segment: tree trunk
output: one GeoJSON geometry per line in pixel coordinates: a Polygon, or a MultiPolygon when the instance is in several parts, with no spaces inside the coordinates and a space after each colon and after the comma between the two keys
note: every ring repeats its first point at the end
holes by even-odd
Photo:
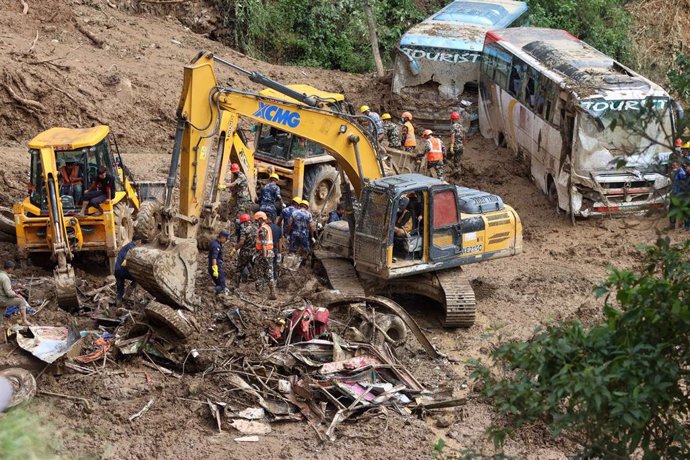
{"type": "Polygon", "coordinates": [[[376,68],[377,76],[382,78],[384,75],[384,70],[379,50],[375,19],[372,10],[370,0],[363,0],[364,10],[367,20],[371,45],[376,68]]]}

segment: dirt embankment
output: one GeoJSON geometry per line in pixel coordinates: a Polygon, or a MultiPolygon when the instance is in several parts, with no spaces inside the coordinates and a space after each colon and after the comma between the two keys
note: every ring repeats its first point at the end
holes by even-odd
{"type": "MultiPolygon", "coordinates": [[[[171,16],[156,15],[141,2],[87,1],[31,1],[28,15],[23,15],[19,1],[0,0],[0,199],[4,205],[22,197],[29,167],[23,145],[43,127],[109,124],[121,135],[127,164],[139,178],[153,180],[165,177],[174,128],[174,114],[182,82],[182,65],[202,49],[210,49],[244,67],[260,71],[283,83],[305,82],[326,90],[344,92],[353,103],[379,104],[386,91],[382,85],[370,77],[305,68],[281,67],[248,58],[186,29],[167,7],[171,16]]],[[[465,407],[421,418],[382,414],[365,421],[344,424],[335,443],[320,445],[306,423],[279,424],[258,443],[236,444],[233,430],[217,434],[203,396],[223,386],[224,382],[199,375],[186,375],[181,379],[167,377],[135,361],[109,364],[105,370],[90,376],[75,374],[54,375],[51,368],[39,376],[39,386],[50,391],[82,396],[92,401],[94,412],[87,412],[75,401],[38,397],[30,407],[52,423],[68,457],[84,454],[115,458],[344,458],[431,458],[434,440],[444,436],[452,446],[491,450],[483,432],[494,416],[489,407],[472,398],[465,407]],[[144,416],[131,424],[127,419],[153,398],[157,401],[144,416]]],[[[466,267],[478,298],[477,324],[468,330],[445,330],[440,327],[437,308],[419,299],[408,299],[405,305],[429,335],[432,342],[459,362],[434,362],[424,357],[413,342],[401,354],[401,359],[429,389],[450,388],[456,396],[473,395],[466,358],[484,358],[499,339],[527,339],[535,328],[560,320],[579,319],[588,323],[599,318],[599,303],[592,295],[592,287],[605,276],[607,265],[631,266],[636,263],[634,244],[653,241],[662,222],[648,219],[578,221],[575,225],[549,205],[543,194],[533,186],[509,151],[495,147],[492,142],[475,137],[467,141],[465,172],[457,182],[501,195],[521,216],[524,227],[524,253],[518,256],[466,267]]],[[[507,445],[506,453],[517,458],[544,459],[566,458],[573,450],[567,443],[551,441],[539,432],[526,430],[507,445]]],[[[215,318],[229,307],[210,298],[198,317],[202,329],[194,344],[205,354],[224,344],[227,324],[220,328],[215,318]]],[[[0,345],[0,366],[22,364],[40,372],[44,366],[8,345],[0,345]]],[[[90,317],[71,318],[55,309],[46,309],[37,316],[38,323],[92,325],[90,317]]],[[[77,276],[93,288],[103,283],[104,272],[93,273],[92,262],[77,262],[77,276]]],[[[239,302],[256,335],[270,314],[239,302]]],[[[314,274],[302,271],[281,287],[284,296],[293,296],[314,274]]],[[[254,84],[234,72],[221,70],[223,80],[244,89],[258,89],[254,84]]],[[[50,278],[50,270],[33,267],[19,270],[17,277],[50,278]]],[[[247,286],[242,293],[257,302],[265,302],[264,295],[247,286]]],[[[0,242],[0,258],[13,257],[14,245],[0,242]]],[[[223,353],[251,353],[251,341],[223,353]]],[[[207,296],[205,273],[199,273],[199,296],[207,296]]],[[[49,283],[33,291],[36,296],[49,294],[49,283]]]]}

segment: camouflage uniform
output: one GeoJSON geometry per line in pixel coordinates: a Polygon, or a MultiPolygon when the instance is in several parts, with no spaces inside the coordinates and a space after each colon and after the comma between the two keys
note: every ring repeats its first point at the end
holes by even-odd
{"type": "MultiPolygon", "coordinates": [[[[256,248],[255,270],[256,286],[257,290],[263,288],[266,283],[270,286],[274,286],[273,263],[274,253],[273,249],[268,249],[266,252],[266,256],[263,255],[262,250],[256,248]]],[[[269,237],[269,229],[263,226],[260,226],[256,233],[256,243],[263,242],[262,244],[266,244],[269,237]]]]}
{"type": "Polygon", "coordinates": [[[277,215],[276,207],[275,206],[277,201],[282,201],[280,190],[280,187],[275,182],[270,182],[265,185],[261,191],[259,202],[261,211],[271,215],[270,219],[274,220],[277,215]]]}
{"type": "Polygon", "coordinates": [[[255,247],[256,229],[254,225],[250,222],[246,222],[240,226],[240,240],[244,239],[243,246],[239,249],[237,257],[237,267],[235,275],[235,284],[238,288],[243,275],[248,275],[252,268],[252,259],[256,251],[255,247]]]}
{"type": "Polygon", "coordinates": [[[398,124],[391,121],[392,120],[387,120],[383,122],[383,126],[384,132],[388,141],[388,146],[392,148],[398,149],[402,149],[402,139],[401,128],[398,124]]]}
{"type": "Polygon", "coordinates": [[[463,125],[459,122],[455,122],[451,128],[451,132],[454,136],[454,143],[451,150],[452,160],[453,165],[457,168],[459,168],[463,152],[464,152],[464,139],[465,135],[463,125]]]}
{"type": "Polygon", "coordinates": [[[251,197],[249,191],[248,181],[245,175],[241,171],[233,174],[233,181],[235,184],[231,187],[232,199],[230,209],[230,219],[234,219],[238,213],[249,213],[251,202],[251,197]]]}
{"type": "Polygon", "coordinates": [[[298,251],[306,253],[310,252],[311,244],[309,232],[310,227],[313,223],[312,213],[305,209],[299,209],[294,211],[291,217],[290,242],[289,251],[293,253],[298,251]]]}
{"type": "MultiPolygon", "coordinates": [[[[435,161],[427,161],[427,170],[429,175],[431,174],[431,170],[434,169],[436,172],[436,177],[439,179],[444,180],[444,164],[443,160],[435,161]]],[[[432,144],[430,139],[426,139],[424,149],[423,155],[419,156],[420,158],[428,154],[431,150],[432,144]]],[[[441,142],[441,147],[445,157],[445,148],[441,142]]],[[[440,140],[441,139],[435,138],[436,139],[440,140]]]]}

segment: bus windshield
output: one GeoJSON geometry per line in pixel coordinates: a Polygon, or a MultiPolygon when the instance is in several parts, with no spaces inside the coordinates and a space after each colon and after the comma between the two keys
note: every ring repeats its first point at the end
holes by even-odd
{"type": "Polygon", "coordinates": [[[667,161],[671,150],[672,124],[668,98],[648,98],[641,100],[610,100],[598,99],[581,101],[580,105],[583,110],[579,117],[579,127],[577,131],[575,147],[582,155],[582,160],[587,164],[576,164],[577,169],[609,169],[620,167],[620,161],[625,161],[624,166],[636,168],[650,166],[667,161]]]}

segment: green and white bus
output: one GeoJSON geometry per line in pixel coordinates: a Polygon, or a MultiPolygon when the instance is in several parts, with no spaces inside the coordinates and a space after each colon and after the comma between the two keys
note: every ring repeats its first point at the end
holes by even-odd
{"type": "Polygon", "coordinates": [[[540,28],[513,28],[488,32],[485,37],[479,87],[479,113],[480,129],[484,137],[493,138],[498,145],[508,146],[526,163],[532,180],[560,208],[574,215],[583,217],[644,212],[652,208],[663,208],[671,185],[664,169],[673,148],[674,123],[671,98],[661,87],[602,53],[565,31],[540,28]]]}

